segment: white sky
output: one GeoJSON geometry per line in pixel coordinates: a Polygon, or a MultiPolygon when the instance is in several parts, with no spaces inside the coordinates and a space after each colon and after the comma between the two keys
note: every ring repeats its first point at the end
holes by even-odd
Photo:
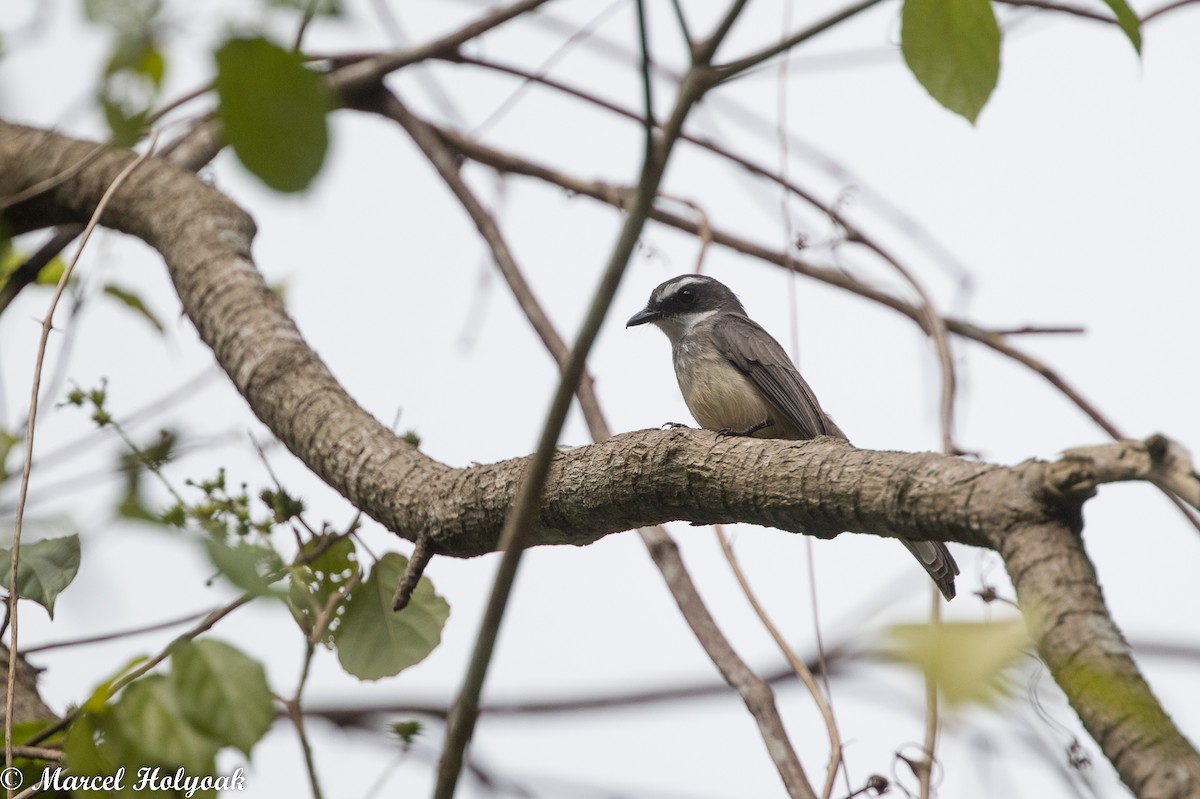
{"type": "MultiPolygon", "coordinates": [[[[790,176],[828,198],[849,191],[851,217],[903,257],[945,310],[992,326],[1082,324],[1087,335],[1020,339],[1134,437],[1161,431],[1194,448],[1200,443],[1195,352],[1200,264],[1197,254],[1200,10],[1188,7],[1148,26],[1140,63],[1116,27],[1007,9],[1000,86],[974,128],[938,107],[905,70],[896,44],[899,5],[886,3],[794,54],[785,87],[790,176]],[[896,208],[951,254],[954,265],[893,217],[896,208]],[[854,175],[830,174],[813,150],[854,175]]],[[[426,453],[454,466],[524,455],[534,447],[556,373],[490,265],[466,217],[397,127],[345,112],[335,116],[329,162],[310,193],[283,199],[258,186],[226,152],[204,174],[251,212],[259,225],[255,256],[268,281],[287,283],[289,307],[305,335],[350,392],[380,419],[420,431],[426,453]]],[[[484,699],[560,698],[720,679],[690,635],[634,533],[582,548],[527,552],[484,699]]],[[[549,796],[780,796],[779,783],[748,715],[733,697],[643,710],[481,721],[473,751],[483,765],[549,796]]],[[[860,300],[713,248],[705,268],[737,290],[751,314],[793,350],[823,404],[861,447],[918,451],[939,448],[936,362],[914,324],[860,300]]],[[[49,621],[37,607],[22,613],[22,641],[39,643],[129,627],[212,606],[231,592],[204,584],[210,571],[198,549],[166,531],[112,519],[117,480],[58,488],[68,477],[99,474],[118,451],[111,443],[34,474],[32,513],[83,534],[83,569],[49,621]]],[[[109,234],[81,261],[85,306],[72,325],[66,374],[85,388],[108,376],[112,410],[121,417],[213,363],[179,310],[160,262],[146,247],[109,234]],[[138,291],[168,327],[166,339],[98,292],[107,281],[138,291]]],[[[1200,538],[1153,489],[1109,486],[1087,507],[1085,536],[1115,617],[1130,639],[1196,644],[1193,583],[1200,538]]],[[[105,32],[81,22],[77,4],[23,2],[10,11],[0,69],[0,115],[93,138],[104,134],[89,100],[109,43],[105,32]]],[[[1021,675],[1016,698],[1003,710],[960,713],[945,723],[941,796],[1075,795],[1040,760],[1062,761],[1078,722],[1044,672],[1036,694],[1052,721],[1037,719],[1021,675]]],[[[649,226],[589,362],[611,425],[618,432],[690,419],[675,386],[664,336],[622,326],[660,280],[693,268],[696,243],[670,230],[649,226]]],[[[573,338],[621,221],[611,210],[530,181],[510,180],[498,212],[518,261],[565,337],[573,338]]],[[[1033,374],[959,341],[958,444],[1004,463],[1104,441],[1104,434],[1033,374]]],[[[927,599],[923,574],[893,542],[851,535],[812,544],[824,642],[873,648],[888,623],[921,620],[927,599]]],[[[354,682],[327,652],[318,658],[308,695],[313,705],[448,701],[459,686],[496,559],[434,560],[427,573],[453,607],[441,647],[419,666],[375,685],[354,682]]],[[[532,89],[485,132],[485,140],[585,176],[626,183],[636,174],[640,131],[549,92],[532,89]]],[[[860,665],[832,685],[855,789],[874,771],[892,775],[896,749],[914,754],[921,736],[919,679],[896,667],[860,665]]],[[[715,225],[781,247],[788,234],[777,191],[682,145],[667,175],[666,192],[699,203],[715,225]]],[[[268,481],[244,434],[265,435],[222,377],[140,430],[183,425],[190,441],[220,440],[171,467],[174,480],[208,477],[224,463],[235,480],[268,481]]],[[[777,531],[736,528],[735,549],[769,611],[803,655],[814,648],[805,540],[777,531]]],[[[691,129],[767,165],[778,165],[779,69],[772,67],[718,92],[695,113],[691,129]]],[[[169,98],[194,88],[210,75],[209,52],[233,17],[290,41],[296,15],[174,3],[168,5],[169,98]]],[[[780,657],[741,597],[708,529],[674,526],[687,563],[723,629],[749,664],[774,667],[780,657]]],[[[156,651],[167,635],[39,655],[45,697],[60,710],[137,653],[156,651]]],[[[214,633],[265,660],[275,691],[292,692],[303,647],[283,609],[252,607],[230,617],[214,633]]],[[[49,293],[29,290],[0,321],[0,426],[23,417],[37,329],[49,293]]],[[[329,797],[363,797],[390,760],[392,750],[363,735],[341,735],[316,724],[318,766],[329,797]]],[[[640,98],[631,65],[581,43],[551,73],[635,108],[640,98]]],[[[280,724],[255,751],[246,797],[307,792],[293,731],[280,724]]],[[[476,70],[439,65],[429,69],[472,126],[486,119],[517,84],[476,70]]],[[[1139,660],[1159,696],[1192,741],[1200,738],[1193,664],[1145,656],[1139,660]]],[[[323,52],[388,46],[372,3],[353,2],[344,21],[314,23],[308,46],[323,52]]],[[[500,30],[471,52],[537,69],[568,34],[520,24],[500,30]]],[[[970,594],[986,582],[1011,592],[995,555],[955,547],[963,572],[949,618],[975,621],[998,614],[970,594]]],[[[823,771],[825,734],[806,695],[789,683],[778,695],[793,741],[815,782],[823,771]]],[[[271,463],[288,488],[305,495],[312,520],[344,524],[352,510],[278,447],[271,463]]],[[[427,39],[480,13],[475,4],[424,2],[389,3],[414,38],[427,39]]],[[[785,12],[778,3],[754,2],[723,53],[740,54],[777,39],[785,12]]],[[[41,417],[38,452],[46,453],[88,432],[86,414],[61,409],[41,417]]],[[[388,796],[427,795],[432,771],[417,753],[389,774],[388,796]]],[[[666,3],[652,14],[654,53],[676,67],[683,53],[666,3]]],[[[626,48],[633,42],[632,4],[622,5],[596,33],[626,48]]],[[[545,14],[578,27],[607,6],[559,0],[545,14]]],[[[820,217],[795,205],[791,230],[819,244],[830,232],[820,217]]],[[[846,249],[840,263],[867,279],[898,285],[884,267],[846,249]]],[[[1092,741],[1094,795],[1125,795],[1092,741]]],[[[392,84],[416,109],[437,114],[421,83],[406,74],[392,84]]],[[[843,6],[826,1],[791,12],[797,26],[843,6]]],[[[491,202],[496,185],[487,171],[468,166],[466,177],[491,202]]],[[[372,523],[373,548],[410,550],[372,523]]],[[[562,442],[584,444],[587,431],[573,412],[562,442]]],[[[431,723],[422,750],[437,748],[441,730],[431,723]]],[[[488,795],[468,779],[460,796],[488,795]]],[[[814,247],[811,257],[830,264],[830,250],[814,247]]]]}

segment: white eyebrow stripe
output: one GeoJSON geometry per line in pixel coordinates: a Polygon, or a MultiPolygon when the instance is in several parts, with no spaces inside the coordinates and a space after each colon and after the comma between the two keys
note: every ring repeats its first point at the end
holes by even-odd
{"type": "Polygon", "coordinates": [[[693,275],[688,275],[679,278],[663,286],[656,299],[661,299],[674,293],[686,286],[691,285],[706,283],[706,279],[702,277],[693,275]]]}

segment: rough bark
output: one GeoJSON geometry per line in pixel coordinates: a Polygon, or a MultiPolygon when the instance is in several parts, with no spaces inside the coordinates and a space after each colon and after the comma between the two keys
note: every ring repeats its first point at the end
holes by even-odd
{"type": "MultiPolygon", "coordinates": [[[[1137,671],[1124,638],[1112,622],[1080,538],[1080,507],[1100,481],[1135,478],[1169,486],[1185,497],[1196,490],[1196,475],[1158,443],[1125,442],[1073,453],[1059,461],[1004,467],[933,454],[862,451],[830,438],[807,442],[723,439],[702,431],[638,431],[559,453],[550,474],[533,543],[584,545],[610,533],[669,521],[747,522],[829,538],[846,529],[885,536],[951,541],[994,549],[1003,556],[1040,652],[1090,732],[1128,785],[1142,798],[1200,796],[1200,756],[1174,725],[1137,671]]],[[[141,238],[162,253],[186,313],[253,411],[297,457],[362,510],[405,539],[427,536],[439,554],[469,557],[493,549],[526,464],[525,458],[458,470],[436,462],[392,434],[349,397],[310,348],[256,270],[249,254],[255,226],[247,214],[210,186],[169,163],[152,159],[131,176],[102,219],[103,224],[141,238]]],[[[0,195],[10,194],[62,172],[93,151],[94,145],[46,132],[0,123],[0,195]]],[[[130,153],[108,152],[53,189],[8,210],[6,217],[15,232],[85,220],[130,153]]]]}

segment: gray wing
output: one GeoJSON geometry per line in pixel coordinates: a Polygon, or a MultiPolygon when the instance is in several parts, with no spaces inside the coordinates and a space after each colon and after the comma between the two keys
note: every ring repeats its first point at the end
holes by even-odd
{"type": "MultiPolygon", "coordinates": [[[[800,439],[810,439],[820,435],[830,435],[845,439],[845,435],[822,410],[814,394],[777,341],[759,325],[741,314],[727,313],[720,316],[712,331],[717,347],[733,366],[745,375],[780,414],[783,421],[796,430],[800,439]]],[[[773,437],[769,429],[763,433],[773,437]]]]}

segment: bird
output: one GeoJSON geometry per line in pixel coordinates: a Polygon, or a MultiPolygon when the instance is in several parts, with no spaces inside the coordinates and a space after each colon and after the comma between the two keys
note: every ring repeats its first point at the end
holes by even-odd
{"type": "MultiPolygon", "coordinates": [[[[748,316],[739,298],[725,285],[712,277],[687,273],[661,283],[651,292],[647,305],[628,320],[626,328],[651,323],[663,331],[671,342],[674,371],[687,407],[702,428],[715,431],[720,435],[799,440],[828,436],[848,441],[848,437],[820,406],[816,396],[777,340],[748,316]]],[[[946,545],[940,542],[898,539],[916,557],[948,601],[955,596],[954,578],[960,571],[946,545]]]]}

